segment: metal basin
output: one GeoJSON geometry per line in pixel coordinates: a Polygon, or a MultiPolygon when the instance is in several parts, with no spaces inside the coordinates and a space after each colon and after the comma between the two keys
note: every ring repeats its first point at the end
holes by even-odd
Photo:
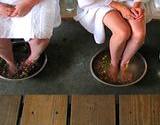
{"type": "MultiPolygon", "coordinates": [[[[140,53],[136,53],[134,57],[131,60],[128,66],[128,67],[127,71],[128,70],[132,73],[134,77],[133,78],[131,81],[123,82],[119,76],[117,82],[113,82],[110,78],[106,76],[105,79],[103,78],[102,77],[100,73],[99,74],[100,70],[98,72],[97,69],[97,65],[99,68],[99,64],[105,64],[105,71],[106,71],[106,73],[109,68],[109,66],[106,66],[110,64],[110,56],[109,51],[105,50],[102,50],[98,52],[92,57],[90,64],[90,67],[91,73],[95,79],[104,84],[111,86],[118,87],[122,87],[132,85],[138,83],[145,75],[147,71],[147,64],[145,59],[140,53]],[[103,61],[104,58],[107,58],[105,63],[103,61]]],[[[120,74],[120,72],[118,76],[122,75],[120,74]]]]}
{"type": "MultiPolygon", "coordinates": [[[[4,80],[11,81],[19,81],[29,79],[35,76],[41,72],[43,70],[47,63],[47,57],[46,53],[42,53],[40,57],[37,62],[40,65],[38,66],[33,70],[35,71],[31,73],[30,72],[28,76],[21,78],[8,78],[2,75],[0,75],[0,78],[4,80]]],[[[15,62],[18,63],[22,57],[24,59],[28,58],[29,54],[30,56],[30,48],[28,43],[26,42],[13,42],[13,49],[15,62]]]]}

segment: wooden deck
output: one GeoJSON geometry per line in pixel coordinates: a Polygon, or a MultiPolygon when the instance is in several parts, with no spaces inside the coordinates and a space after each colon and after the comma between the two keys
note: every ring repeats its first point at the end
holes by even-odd
{"type": "Polygon", "coordinates": [[[27,96],[0,96],[0,125],[160,125],[160,95],[127,95],[117,96],[107,95],[109,96],[101,95],[75,95],[71,96],[61,95],[31,95],[27,96]]]}

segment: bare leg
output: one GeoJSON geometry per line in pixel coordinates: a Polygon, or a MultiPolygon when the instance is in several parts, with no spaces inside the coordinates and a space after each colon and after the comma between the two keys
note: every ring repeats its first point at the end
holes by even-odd
{"type": "Polygon", "coordinates": [[[116,81],[117,79],[118,72],[119,68],[120,60],[126,44],[126,42],[129,38],[131,33],[131,30],[128,23],[123,18],[120,14],[120,13],[116,11],[112,11],[110,12],[105,16],[103,21],[106,26],[112,31],[112,35],[110,39],[110,47],[111,63],[110,72],[111,76],[110,76],[113,81],[116,81]]]}
{"type": "Polygon", "coordinates": [[[14,12],[15,8],[13,5],[5,4],[7,3],[1,3],[0,1],[0,15],[4,17],[8,17],[9,16],[14,12]]]}
{"type": "Polygon", "coordinates": [[[127,74],[127,67],[130,60],[142,45],[143,45],[146,33],[146,26],[144,18],[139,21],[130,20],[129,23],[131,27],[132,31],[132,35],[130,40],[128,41],[125,51],[124,51],[121,63],[122,79],[126,81],[127,80],[131,79],[132,75],[131,77],[131,74],[127,74]]]}
{"type": "Polygon", "coordinates": [[[26,59],[26,63],[34,62],[39,58],[42,53],[47,47],[49,43],[49,39],[33,39],[29,41],[29,44],[31,49],[31,53],[27,60],[26,59]]]}
{"type": "Polygon", "coordinates": [[[8,39],[0,39],[0,57],[5,60],[8,64],[9,65],[8,72],[10,76],[14,75],[15,74],[17,69],[16,68],[15,64],[14,63],[14,59],[13,54],[11,41],[8,39]]]}

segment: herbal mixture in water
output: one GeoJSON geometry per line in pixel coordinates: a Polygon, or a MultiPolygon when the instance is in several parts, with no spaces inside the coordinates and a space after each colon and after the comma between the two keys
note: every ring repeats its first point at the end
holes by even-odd
{"type": "Polygon", "coordinates": [[[16,64],[17,68],[17,73],[15,75],[11,76],[9,76],[8,71],[8,66],[6,62],[2,59],[0,57],[0,75],[3,77],[13,79],[21,79],[29,76],[33,74],[39,70],[41,66],[42,65],[38,62],[36,62],[32,64],[25,64],[24,61],[17,62],[16,64]]]}
{"type": "Polygon", "coordinates": [[[38,71],[41,67],[43,64],[44,59],[41,57],[35,62],[34,63],[32,62],[28,64],[25,63],[25,61],[28,57],[30,53],[30,49],[28,44],[26,43],[15,43],[14,42],[13,47],[15,62],[17,67],[17,71],[15,75],[11,76],[9,76],[8,69],[8,65],[5,60],[4,61],[1,57],[0,60],[0,75],[3,77],[11,79],[20,79],[28,77],[32,75],[38,71]]]}
{"type": "Polygon", "coordinates": [[[132,78],[127,80],[128,81],[123,81],[121,78],[121,74],[119,71],[118,77],[118,81],[115,82],[110,79],[110,74],[109,70],[110,64],[110,59],[109,55],[105,52],[100,53],[98,56],[97,56],[93,62],[93,69],[97,77],[103,81],[107,83],[116,84],[114,85],[118,84],[116,85],[122,85],[127,83],[133,81],[133,76],[132,78]]]}

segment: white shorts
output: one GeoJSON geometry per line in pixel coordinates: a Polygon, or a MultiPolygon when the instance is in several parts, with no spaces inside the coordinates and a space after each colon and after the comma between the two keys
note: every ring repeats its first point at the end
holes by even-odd
{"type": "MultiPolygon", "coordinates": [[[[48,38],[48,39],[52,36],[53,30],[53,28],[59,26],[61,22],[60,13],[59,0],[43,0],[43,1],[33,7],[32,9],[26,16],[22,17],[17,17],[9,18],[11,17],[4,18],[6,17],[0,17],[0,38],[23,38],[27,41],[32,38],[36,38],[43,39],[48,38]]],[[[21,0],[0,0],[0,2],[15,5],[21,0]]]]}
{"type": "MultiPolygon", "coordinates": [[[[113,10],[114,10],[114,9],[108,6],[108,7],[104,5],[93,4],[93,5],[87,7],[83,9],[78,9],[77,16],[75,18],[76,21],[79,21],[82,26],[89,32],[93,34],[94,34],[94,38],[96,42],[96,43],[100,44],[105,42],[105,27],[103,23],[103,19],[106,14],[113,10]]],[[[132,0],[127,0],[125,1],[123,0],[123,2],[121,2],[128,6],[133,6],[134,1],[132,0]]],[[[148,17],[147,15],[146,17],[148,17]]],[[[148,20],[147,18],[146,20],[148,20]]]]}

